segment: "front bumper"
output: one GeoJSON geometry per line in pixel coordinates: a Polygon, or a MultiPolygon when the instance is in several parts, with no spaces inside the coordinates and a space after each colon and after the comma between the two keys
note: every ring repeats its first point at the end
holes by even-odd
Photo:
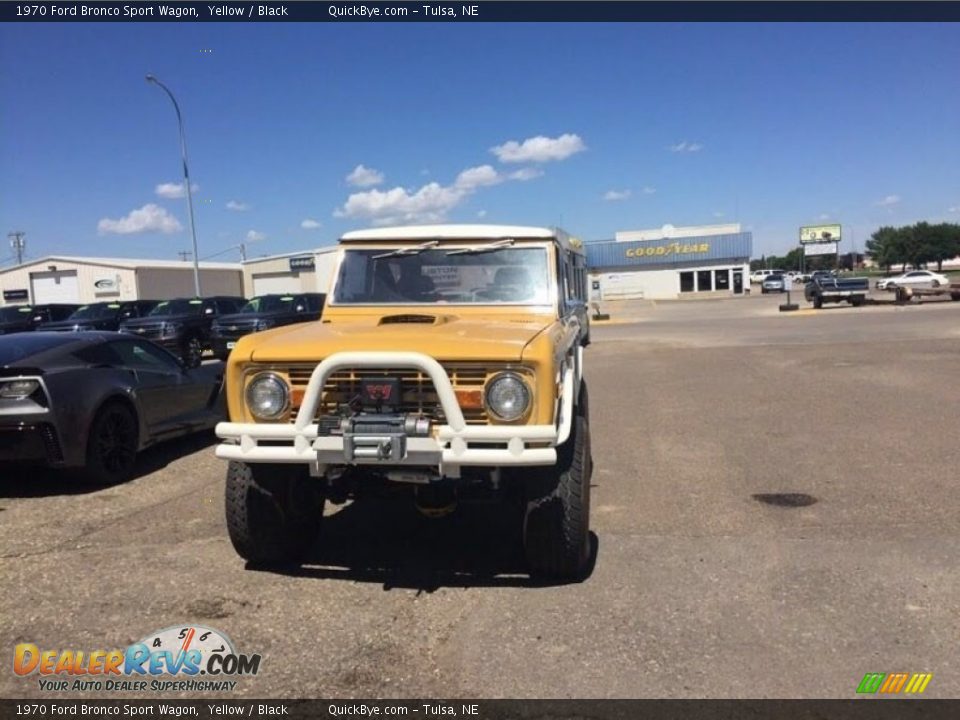
{"type": "Polygon", "coordinates": [[[62,464],[64,460],[63,451],[55,427],[50,423],[11,423],[9,424],[0,424],[0,462],[18,462],[41,463],[53,466],[62,464]]]}
{"type": "Polygon", "coordinates": [[[570,431],[573,410],[574,372],[572,367],[565,369],[557,425],[467,425],[446,372],[436,360],[420,353],[408,352],[345,352],[331,355],[314,368],[295,421],[291,424],[221,422],[216,427],[216,434],[226,442],[216,448],[218,458],[254,463],[293,463],[310,465],[312,475],[323,475],[327,466],[346,464],[388,467],[406,466],[433,467],[444,477],[459,477],[461,466],[488,466],[493,467],[551,465],[557,461],[556,447],[566,441],[570,431]],[[405,367],[418,369],[431,377],[447,423],[432,426],[427,437],[407,436],[402,457],[383,460],[373,457],[353,457],[346,451],[344,437],[319,434],[315,417],[327,378],[337,370],[357,368],[382,368],[405,367]]]}

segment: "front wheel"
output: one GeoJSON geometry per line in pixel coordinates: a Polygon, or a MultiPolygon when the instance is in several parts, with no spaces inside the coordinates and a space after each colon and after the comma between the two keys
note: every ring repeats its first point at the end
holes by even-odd
{"type": "Polygon", "coordinates": [[[823,300],[821,296],[818,295],[813,297],[813,305],[815,309],[822,309],[823,305],[823,300]]]}
{"type": "Polygon", "coordinates": [[[229,536],[237,554],[252,563],[266,565],[286,565],[300,562],[317,540],[323,514],[324,498],[318,481],[312,479],[301,466],[254,464],[230,461],[227,472],[225,498],[226,519],[229,536]]]}
{"type": "Polygon", "coordinates": [[[88,482],[99,485],[113,485],[129,479],[135,467],[138,444],[138,428],[137,419],[132,409],[120,402],[112,401],[98,411],[90,427],[87,444],[85,465],[83,474],[88,482]]]}
{"type": "Polygon", "coordinates": [[[184,342],[181,348],[181,357],[185,365],[189,368],[199,367],[202,360],[202,344],[199,337],[193,336],[184,342]]]}
{"type": "Polygon", "coordinates": [[[553,467],[534,468],[526,485],[527,499],[523,530],[524,550],[531,575],[570,580],[580,579],[590,555],[589,532],[590,478],[592,467],[590,460],[590,438],[587,420],[581,413],[573,418],[570,438],[558,449],[557,465],[553,467]]]}

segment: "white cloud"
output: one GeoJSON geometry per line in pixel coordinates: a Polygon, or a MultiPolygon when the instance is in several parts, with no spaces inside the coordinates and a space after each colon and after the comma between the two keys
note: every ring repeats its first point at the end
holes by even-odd
{"type": "Polygon", "coordinates": [[[574,154],[585,150],[586,146],[578,135],[568,133],[555,138],[550,138],[543,136],[536,136],[519,142],[511,140],[501,145],[492,147],[491,151],[502,163],[543,162],[564,160],[574,154]]]}
{"type": "Polygon", "coordinates": [[[697,152],[703,149],[703,144],[696,142],[689,142],[685,140],[676,144],[668,146],[668,149],[673,152],[684,153],[682,152],[690,153],[697,152]]]}
{"type": "Polygon", "coordinates": [[[226,208],[233,211],[241,212],[249,210],[250,208],[249,204],[233,200],[231,200],[226,203],[226,208]]]}
{"type": "Polygon", "coordinates": [[[819,220],[828,220],[831,216],[827,213],[823,213],[819,215],[819,220]]]}
{"type": "Polygon", "coordinates": [[[366,168],[363,164],[358,164],[351,173],[346,176],[346,181],[351,185],[358,187],[370,187],[378,185],[384,181],[384,174],[372,168],[366,168]]]}
{"type": "Polygon", "coordinates": [[[255,242],[264,240],[267,236],[263,233],[252,229],[247,232],[246,237],[246,242],[255,242]]]}
{"type": "MultiPolygon", "coordinates": [[[[185,197],[185,183],[164,183],[158,184],[155,188],[155,193],[160,197],[167,199],[179,199],[185,197]]],[[[192,193],[197,193],[200,189],[199,185],[195,183],[191,183],[192,193]]]]}
{"type": "Polygon", "coordinates": [[[509,174],[508,178],[512,180],[523,181],[528,181],[540,177],[544,174],[543,171],[537,168],[523,168],[509,174]]]}
{"type": "Polygon", "coordinates": [[[456,179],[454,185],[458,188],[469,191],[479,187],[495,185],[503,181],[503,177],[490,165],[483,165],[466,169],[459,174],[456,179]]]}
{"type": "Polygon", "coordinates": [[[901,197],[895,194],[891,194],[878,201],[874,203],[875,206],[884,207],[889,207],[897,204],[901,201],[901,197]]]}
{"type": "Polygon", "coordinates": [[[713,217],[718,218],[722,218],[726,215],[724,214],[726,213],[718,211],[713,213],[713,217]]]}
{"type": "Polygon", "coordinates": [[[481,210],[477,212],[477,218],[482,218],[486,217],[487,213],[487,211],[485,210],[481,210]]]}
{"type": "Polygon", "coordinates": [[[610,190],[605,193],[603,197],[604,201],[620,201],[628,199],[631,195],[631,191],[628,189],[626,190],[610,190]]]}
{"type": "Polygon", "coordinates": [[[956,213],[960,212],[960,206],[954,206],[949,208],[948,207],[948,212],[951,213],[956,213]]]}
{"type": "Polygon", "coordinates": [[[656,188],[650,186],[646,186],[642,188],[642,193],[646,195],[651,195],[656,193],[657,192],[656,188]]]}
{"type": "Polygon", "coordinates": [[[322,225],[319,221],[310,218],[306,218],[301,222],[300,227],[307,230],[319,229],[322,225]]]}
{"type": "Polygon", "coordinates": [[[132,211],[125,217],[117,220],[106,218],[101,219],[98,223],[98,233],[103,234],[133,234],[151,232],[170,234],[181,231],[182,227],[178,220],[164,208],[152,203],[148,203],[142,207],[132,211]]]}

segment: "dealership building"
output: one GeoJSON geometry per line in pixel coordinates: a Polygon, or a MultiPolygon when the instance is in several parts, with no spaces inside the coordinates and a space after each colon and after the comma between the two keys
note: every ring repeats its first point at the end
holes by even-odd
{"type": "Polygon", "coordinates": [[[653,299],[674,299],[684,297],[721,297],[742,295],[749,292],[749,262],[752,252],[752,233],[742,231],[739,224],[679,227],[667,225],[657,229],[617,232],[614,240],[585,243],[592,301],[636,298],[653,299]]]}
{"type": "MultiPolygon", "coordinates": [[[[62,256],[50,256],[0,270],[0,289],[3,304],[38,304],[59,303],[86,304],[102,301],[160,300],[195,296],[194,269],[192,262],[137,259],[85,258],[62,256]]],[[[219,295],[240,296],[244,294],[241,264],[200,262],[199,269],[202,293],[206,296],[219,295]]]]}
{"type": "Polygon", "coordinates": [[[302,252],[277,255],[247,260],[242,263],[243,285],[248,297],[274,293],[327,292],[332,279],[336,258],[336,245],[302,252]]]}

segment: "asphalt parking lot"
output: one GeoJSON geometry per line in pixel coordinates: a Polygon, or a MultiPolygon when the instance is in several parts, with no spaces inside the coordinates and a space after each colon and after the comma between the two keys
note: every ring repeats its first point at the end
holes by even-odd
{"type": "MultiPolygon", "coordinates": [[[[960,303],[777,313],[778,295],[734,300],[638,304],[612,313],[616,324],[595,327],[587,357],[595,467],[593,503],[595,562],[589,577],[577,585],[531,585],[517,559],[517,521],[488,506],[472,507],[439,522],[381,502],[349,506],[328,518],[324,544],[298,573],[280,574],[246,569],[226,538],[222,499],[224,464],[213,457],[212,437],[192,438],[158,447],[144,455],[138,477],[119,487],[91,490],[54,475],[0,467],[0,649],[10,654],[21,641],[52,649],[108,649],[125,646],[160,628],[195,621],[223,630],[242,652],[263,654],[261,673],[241,680],[231,697],[851,697],[865,672],[933,672],[926,697],[960,696],[956,639],[960,630],[959,383],[960,303]]],[[[2,697],[52,697],[31,678],[14,677],[8,666],[0,676],[2,697]]]]}

